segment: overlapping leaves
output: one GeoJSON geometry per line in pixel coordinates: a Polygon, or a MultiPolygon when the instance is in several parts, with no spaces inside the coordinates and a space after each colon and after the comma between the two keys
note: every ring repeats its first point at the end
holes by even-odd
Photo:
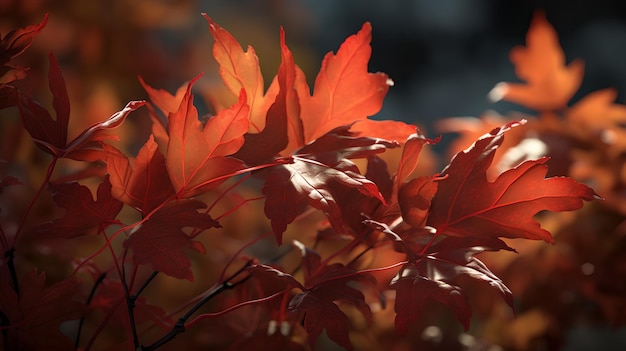
{"type": "MultiPolygon", "coordinates": [[[[123,247],[131,252],[135,266],[144,265],[175,278],[193,280],[189,251],[205,253],[206,249],[188,230],[196,233],[221,226],[209,213],[200,211],[208,206],[199,199],[230,178],[254,170],[263,179],[264,209],[279,245],[284,231],[308,206],[324,212],[335,233],[344,234],[365,228],[382,234],[371,239],[369,250],[392,242],[395,249],[406,255],[406,262],[396,262],[391,268],[401,267],[389,286],[396,291],[396,329],[404,334],[432,299],[449,306],[466,329],[472,312],[458,278],[465,276],[488,283],[512,306],[511,291],[474,255],[487,251],[511,250],[500,237],[551,240],[551,235],[532,218],[540,211],[573,211],[597,196],[591,188],[567,178],[546,178],[546,159],[526,161],[491,180],[486,174],[506,132],[518,122],[499,127],[479,139],[470,149],[459,153],[440,174],[410,179],[424,145],[435,142],[422,136],[413,125],[392,121],[372,121],[367,118],[379,111],[392,81],[386,74],[368,72],[367,66],[371,53],[371,25],[367,23],[335,52],[326,55],[311,90],[301,69],[295,64],[282,30],[280,36],[281,66],[266,92],[254,48],[244,52],[235,38],[205,15],[215,41],[212,52],[220,67],[220,75],[237,102],[207,118],[198,115],[191,90],[199,75],[173,95],[142,82],[151,100],[152,134],[134,158],[105,143],[101,131],[120,126],[130,112],[146,104],[135,100],[105,121],[92,126],[68,142],[69,98],[57,60],[50,54],[49,81],[56,118],[31,98],[11,88],[1,92],[18,105],[21,121],[39,148],[55,158],[105,162],[108,174],[98,188],[95,200],[86,186],[76,183],[50,185],[55,202],[66,210],[66,215],[45,225],[48,235],[70,239],[94,230],[101,232],[115,221],[124,203],[138,211],[142,219],[128,227],[123,247]],[[395,176],[377,155],[405,144],[395,176]],[[363,174],[353,159],[368,159],[368,170],[363,174]]],[[[302,283],[290,274],[270,265],[255,265],[247,271],[280,286],[289,300],[288,309],[301,319],[312,347],[322,331],[343,348],[351,349],[349,319],[338,304],[351,304],[369,321],[372,313],[358,284],[371,282],[370,276],[332,258],[340,258],[339,253],[324,259],[315,251],[296,241],[301,257],[302,283]]],[[[528,81],[526,85],[506,85],[505,99],[522,101],[542,109],[557,109],[567,102],[578,83],[579,63],[564,70],[552,70],[563,62],[562,52],[535,50],[533,42],[545,40],[553,44],[553,36],[529,33],[530,50],[518,49],[520,76],[528,81]],[[564,90],[547,83],[527,65],[540,65],[542,74],[556,74],[555,81],[564,81],[564,90]],[[552,102],[530,98],[538,92],[559,94],[552,102]]],[[[126,278],[121,272],[122,282],[110,284],[110,290],[97,294],[94,303],[103,308],[117,308],[130,299],[126,278]]],[[[133,313],[121,308],[124,327],[129,330],[133,313]]],[[[42,276],[35,274],[29,277],[37,287],[42,287],[42,276]]],[[[50,313],[56,328],[58,309],[50,313]]],[[[36,33],[45,23],[27,30],[36,33]]],[[[162,310],[152,310],[162,317],[162,310]]]]}
{"type": "Polygon", "coordinates": [[[373,283],[372,277],[359,273],[339,263],[330,264],[323,262],[319,254],[298,241],[293,243],[302,253],[302,268],[304,275],[304,284],[300,283],[293,276],[271,266],[259,265],[249,268],[250,272],[256,272],[265,276],[269,280],[275,281],[277,285],[286,288],[296,288],[301,291],[292,297],[288,306],[291,311],[305,313],[304,326],[308,334],[309,345],[313,346],[318,336],[325,330],[331,340],[347,349],[353,349],[349,337],[348,318],[335,302],[344,302],[354,305],[363,315],[368,322],[371,318],[371,311],[362,292],[349,283],[354,282],[369,284],[373,283]]]}

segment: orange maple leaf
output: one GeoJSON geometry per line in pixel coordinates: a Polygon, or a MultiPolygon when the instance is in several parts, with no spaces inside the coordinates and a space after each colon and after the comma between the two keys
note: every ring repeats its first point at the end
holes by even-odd
{"type": "Polygon", "coordinates": [[[238,102],[228,109],[221,111],[215,116],[209,119],[204,126],[199,119],[197,110],[193,104],[192,86],[200,77],[199,75],[189,83],[185,94],[178,110],[168,116],[168,128],[169,142],[167,147],[166,164],[171,181],[175,191],[184,197],[193,196],[217,186],[230,175],[244,167],[242,161],[228,156],[238,151],[244,141],[243,136],[248,129],[249,123],[247,118],[249,110],[246,100],[246,92],[242,90],[238,102]]]}
{"type": "Polygon", "coordinates": [[[280,153],[287,154],[311,142],[337,127],[351,125],[351,130],[362,136],[369,136],[402,142],[416,131],[416,127],[397,121],[374,121],[367,118],[379,112],[384,98],[393,81],[384,73],[370,73],[367,66],[371,55],[371,24],[366,22],[358,33],[347,38],[335,54],[331,52],[325,56],[313,88],[313,96],[302,69],[293,63],[293,59],[284,41],[284,32],[281,31],[281,48],[283,59],[282,70],[289,73],[295,69],[295,82],[283,82],[281,87],[278,81],[278,75],[274,78],[267,91],[264,91],[263,77],[260,70],[258,59],[253,48],[249,46],[246,53],[233,36],[210,19],[207,15],[203,14],[209,23],[209,28],[215,40],[213,54],[220,67],[220,74],[224,83],[233,94],[238,94],[241,89],[246,90],[247,102],[250,107],[250,128],[248,133],[273,132],[264,130],[268,123],[267,116],[270,107],[277,102],[276,98],[287,99],[280,103],[287,106],[287,117],[289,142],[287,148],[280,153]]]}
{"type": "Polygon", "coordinates": [[[359,32],[347,38],[336,53],[329,52],[323,59],[319,73],[316,78],[312,95],[303,73],[301,69],[297,69],[296,84],[301,106],[301,119],[303,123],[306,143],[315,140],[334,128],[355,123],[352,129],[362,135],[404,142],[409,135],[415,133],[415,127],[396,121],[373,121],[366,118],[379,112],[384,98],[393,82],[386,74],[380,72],[376,73],[368,72],[368,64],[372,50],[370,46],[372,27],[368,21],[362,27],[359,32]]]}
{"type": "Polygon", "coordinates": [[[613,144],[623,139],[626,134],[621,126],[626,122],[626,105],[615,103],[617,96],[617,91],[614,89],[604,89],[590,93],[566,111],[565,115],[571,127],[582,136],[590,135],[595,135],[599,137],[608,144],[613,144]]]}
{"type": "Polygon", "coordinates": [[[584,63],[578,59],[565,66],[565,56],[559,43],[557,34],[555,30],[546,19],[544,12],[536,11],[526,37],[526,47],[519,46],[511,49],[510,58],[515,67],[516,75],[527,83],[509,83],[503,82],[499,83],[490,91],[489,96],[493,101],[504,100],[514,102],[538,111],[547,111],[558,110],[566,107],[569,100],[579,88],[582,81],[584,70],[584,63]]]}
{"type": "Polygon", "coordinates": [[[257,133],[263,130],[265,126],[265,117],[269,107],[273,104],[279,89],[275,78],[265,93],[264,80],[259,65],[259,60],[253,47],[249,45],[245,53],[239,42],[227,31],[214,22],[207,14],[203,13],[203,15],[208,22],[210,31],[214,38],[213,55],[220,66],[219,73],[226,86],[233,95],[238,96],[242,88],[246,91],[247,98],[246,102],[250,107],[249,116],[250,124],[249,128],[251,133],[257,133]]]}

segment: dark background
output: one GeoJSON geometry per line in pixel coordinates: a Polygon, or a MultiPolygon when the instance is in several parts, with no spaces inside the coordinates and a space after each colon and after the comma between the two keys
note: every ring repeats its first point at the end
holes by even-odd
{"type": "MultiPolygon", "coordinates": [[[[626,89],[626,5],[624,1],[596,0],[512,1],[492,0],[388,0],[384,1],[364,0],[105,0],[82,1],[62,0],[0,0],[0,33],[19,26],[40,22],[45,12],[51,12],[50,23],[35,44],[33,50],[54,51],[67,71],[76,70],[82,77],[113,81],[122,100],[138,99],[143,92],[135,79],[138,73],[154,86],[174,90],[184,82],[203,70],[207,79],[216,79],[216,67],[210,52],[212,40],[200,12],[205,12],[235,36],[243,46],[252,45],[256,49],[267,82],[274,76],[279,63],[278,30],[281,25],[285,27],[289,47],[311,83],[317,73],[321,59],[327,51],[335,51],[346,37],[358,31],[366,20],[373,24],[372,57],[369,70],[386,72],[396,82],[387,97],[381,113],[374,118],[397,119],[418,123],[434,136],[438,134],[430,125],[434,119],[453,116],[478,116],[489,108],[504,113],[518,107],[504,103],[492,104],[487,98],[488,91],[499,81],[517,81],[507,54],[514,45],[524,45],[525,35],[534,11],[542,8],[557,31],[568,62],[580,57],[586,64],[583,84],[574,101],[594,90],[613,86],[620,94],[618,101],[623,102],[626,89]]],[[[33,70],[45,71],[47,64],[45,60],[31,63],[33,70]]]]}
{"type": "MultiPolygon", "coordinates": [[[[360,0],[328,1],[302,0],[298,6],[302,19],[283,18],[289,40],[292,36],[289,25],[298,26],[303,32],[296,40],[308,41],[320,58],[328,51],[335,50],[344,38],[358,30],[366,20],[373,24],[373,54],[369,69],[388,73],[396,84],[390,91],[383,112],[384,117],[423,121],[448,116],[478,115],[489,108],[505,109],[486,100],[487,92],[499,81],[516,80],[507,54],[514,45],[522,45],[533,13],[537,9],[543,9],[558,33],[568,61],[578,58],[585,60],[585,77],[581,91],[574,97],[581,97],[590,91],[611,86],[616,88],[622,93],[626,91],[626,3],[619,1],[524,1],[470,0],[364,1],[360,0]]],[[[224,2],[250,16],[263,15],[263,6],[257,1],[240,0],[224,2]]],[[[226,5],[212,5],[216,11],[215,19],[219,21],[219,13],[226,5]]],[[[274,11],[276,21],[290,14],[274,11]]],[[[282,6],[281,1],[273,1],[274,7],[282,6]]]]}

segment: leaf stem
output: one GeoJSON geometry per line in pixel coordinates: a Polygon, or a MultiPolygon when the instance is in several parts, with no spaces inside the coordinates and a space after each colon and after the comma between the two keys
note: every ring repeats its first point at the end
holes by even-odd
{"type": "Polygon", "coordinates": [[[58,156],[53,156],[53,158],[47,169],[45,177],[43,181],[33,197],[27,208],[15,233],[11,246],[15,247],[18,240],[19,236],[34,205],[36,201],[39,197],[49,182],[55,167],[58,160],[58,156]]]}
{"type": "Polygon", "coordinates": [[[330,255],[321,262],[317,269],[320,269],[328,264],[331,260],[340,255],[344,253],[352,251],[352,250],[362,243],[363,240],[374,231],[370,229],[368,231],[350,241],[347,245],[341,248],[330,255]]]}
{"type": "Polygon", "coordinates": [[[200,321],[204,319],[217,317],[228,313],[245,306],[258,303],[265,302],[272,300],[282,295],[288,296],[284,293],[288,292],[288,290],[283,290],[266,297],[249,300],[240,303],[215,313],[206,313],[202,314],[195,318],[193,320],[186,324],[186,327],[190,327],[194,325],[200,321]]]}
{"type": "Polygon", "coordinates": [[[425,245],[421,251],[419,256],[423,256],[425,255],[427,250],[431,247],[439,235],[439,232],[435,232],[429,242],[425,245]]]}
{"type": "Polygon", "coordinates": [[[122,299],[120,299],[110,308],[105,316],[92,335],[84,349],[85,351],[89,351],[94,344],[97,338],[104,329],[113,315],[120,306],[122,302],[122,299]]]}
{"type": "Polygon", "coordinates": [[[226,273],[227,268],[232,264],[235,259],[247,248],[264,239],[270,236],[270,235],[274,233],[270,231],[252,240],[244,245],[235,252],[231,257],[225,266],[221,273],[219,277],[219,281],[224,281],[224,276],[226,273]]]}
{"type": "MultiPolygon", "coordinates": [[[[92,300],[95,295],[97,289],[101,284],[104,280],[106,276],[106,272],[100,275],[95,282],[91,290],[86,302],[86,306],[89,306],[92,300]]],[[[83,325],[85,320],[84,316],[80,318],[75,341],[74,350],[78,350],[83,325]]]]}

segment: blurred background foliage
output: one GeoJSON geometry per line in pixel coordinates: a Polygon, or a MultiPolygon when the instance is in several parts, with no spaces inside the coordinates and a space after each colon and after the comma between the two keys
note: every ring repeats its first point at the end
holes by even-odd
{"type": "MultiPolygon", "coordinates": [[[[49,105],[47,53],[53,51],[59,59],[68,87],[72,109],[70,136],[118,111],[127,101],[147,98],[136,77],[140,76],[151,86],[173,91],[201,71],[206,74],[196,86],[201,113],[212,113],[210,106],[219,102],[222,89],[211,52],[212,40],[201,12],[205,12],[244,44],[254,46],[268,85],[280,62],[279,26],[284,26],[290,50],[311,81],[316,76],[321,58],[369,20],[373,25],[373,53],[369,70],[387,72],[395,82],[377,118],[402,120],[420,125],[431,138],[439,134],[434,123],[440,118],[456,116],[480,116],[490,108],[504,114],[521,107],[504,102],[490,103],[486,95],[498,81],[517,81],[508,54],[513,46],[522,44],[535,8],[544,8],[549,21],[556,28],[568,62],[577,57],[585,60],[585,79],[573,102],[594,90],[615,87],[621,104],[626,93],[626,9],[620,1],[571,1],[427,0],[404,1],[234,0],[0,0],[0,34],[30,24],[40,23],[46,11],[51,14],[47,26],[19,61],[30,68],[28,79],[14,83],[49,105]]],[[[469,334],[461,333],[448,312],[435,307],[405,340],[394,338],[392,314],[381,312],[366,336],[357,329],[353,338],[357,348],[407,350],[418,346],[424,350],[626,350],[626,227],[624,213],[592,205],[581,212],[546,218],[545,225],[555,233],[557,245],[513,243],[520,255],[499,254],[499,258],[486,258],[517,296],[518,315],[515,319],[491,293],[468,284],[475,306],[475,321],[469,334]]],[[[22,171],[34,185],[41,181],[47,164],[22,135],[10,133],[16,125],[2,119],[1,159],[21,158],[29,161],[30,166],[22,171]]],[[[194,259],[224,262],[240,246],[267,224],[262,218],[246,221],[245,227],[231,215],[230,234],[208,240],[209,255],[194,259]]],[[[131,155],[144,143],[150,130],[146,111],[138,111],[118,133],[131,155]]],[[[170,289],[169,300],[159,303],[164,309],[173,308],[189,298],[177,282],[160,281],[157,290],[170,289]]],[[[436,147],[441,165],[447,163],[445,151],[454,137],[449,135],[436,147]]],[[[45,200],[38,204],[40,218],[51,218],[54,205],[45,200]]],[[[6,199],[16,211],[29,199],[8,194],[6,199]]],[[[50,270],[48,275],[54,278],[55,258],[31,263],[50,270]]],[[[219,268],[200,277],[200,285],[214,280],[219,268]]],[[[68,244],[60,250],[70,256],[79,244],[68,244]]],[[[243,208],[238,216],[251,216],[262,211],[243,208]]],[[[314,222],[305,221],[295,230],[315,229],[314,222]]],[[[200,331],[190,338],[200,343],[208,342],[200,331]]],[[[76,171],[71,163],[66,165],[65,175],[76,171]]],[[[425,173],[432,173],[440,167],[433,164],[425,173]]],[[[60,279],[67,272],[60,271],[55,274],[60,279]]]]}

